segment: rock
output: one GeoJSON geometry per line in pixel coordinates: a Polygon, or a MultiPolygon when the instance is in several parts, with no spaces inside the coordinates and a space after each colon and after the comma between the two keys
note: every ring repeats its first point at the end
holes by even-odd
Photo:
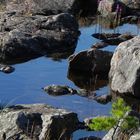
{"type": "Polygon", "coordinates": [[[108,104],[106,103],[111,102],[112,97],[109,93],[108,95],[107,94],[99,96],[98,96],[93,99],[95,100],[99,103],[104,104],[108,104]]]}
{"type": "Polygon", "coordinates": [[[20,1],[8,0],[6,3],[6,8],[8,12],[15,11],[17,15],[18,14],[24,15],[22,14],[30,15],[28,14],[37,15],[53,15],[63,13],[69,13],[75,15],[94,15],[96,13],[97,9],[97,0],[86,0],[88,1],[80,0],[71,0],[67,1],[63,0],[37,0],[39,1],[33,0],[24,0],[20,1]]]}
{"type": "Polygon", "coordinates": [[[115,38],[120,36],[122,34],[118,33],[96,33],[92,34],[93,37],[101,40],[105,40],[109,38],[115,38]]]}
{"type": "Polygon", "coordinates": [[[98,39],[103,40],[102,42],[98,44],[97,42],[97,45],[96,44],[92,47],[96,48],[96,45],[97,47],[101,48],[99,47],[104,47],[105,45],[105,48],[107,44],[110,45],[118,45],[122,42],[126,41],[133,38],[135,36],[128,33],[121,34],[117,33],[113,34],[115,33],[112,34],[108,33],[96,33],[92,35],[94,37],[98,39]]]}
{"type": "Polygon", "coordinates": [[[125,4],[120,1],[116,0],[101,0],[98,7],[98,10],[103,17],[114,18],[118,15],[119,16],[125,16],[129,14],[129,12],[125,4]]]}
{"type": "MultiPolygon", "coordinates": [[[[124,131],[122,131],[120,126],[121,126],[124,120],[122,119],[117,123],[119,124],[113,127],[115,128],[111,128],[108,133],[104,136],[102,140],[110,140],[114,139],[112,140],[129,139],[130,140],[130,136],[132,139],[133,135],[135,138],[134,134],[138,132],[139,130],[132,128],[132,130],[127,131],[130,133],[128,133],[124,131]]],[[[140,116],[139,114],[134,111],[130,111],[129,113],[128,111],[124,117],[132,116],[137,118],[139,121],[140,119],[138,116],[140,116]]]]}
{"type": "Polygon", "coordinates": [[[66,111],[67,110],[51,108],[53,107],[50,106],[41,104],[35,104],[31,105],[19,105],[8,108],[5,109],[0,112],[0,124],[1,128],[0,133],[0,139],[2,139],[2,137],[6,137],[6,139],[24,139],[33,140],[31,139],[38,140],[36,139],[43,140],[53,140],[61,138],[64,139],[68,137],[64,134],[69,134],[68,138],[72,132],[77,129],[76,128],[78,123],[77,115],[75,113],[66,111]]]}
{"type": "Polygon", "coordinates": [[[95,43],[91,48],[99,49],[107,47],[109,44],[108,44],[104,42],[97,42],[99,43],[95,43]]]}
{"type": "Polygon", "coordinates": [[[118,93],[122,95],[126,95],[126,94],[131,96],[132,95],[140,98],[140,93],[139,95],[140,88],[139,84],[140,80],[140,70],[139,72],[140,66],[139,60],[140,50],[140,36],[137,36],[132,39],[127,41],[120,44],[115,51],[111,61],[111,68],[109,74],[109,80],[111,91],[118,93]]]}
{"type": "Polygon", "coordinates": [[[89,137],[80,138],[79,140],[101,140],[101,138],[93,136],[89,136],[89,137]]]}
{"type": "Polygon", "coordinates": [[[75,89],[71,88],[68,86],[54,85],[49,85],[51,86],[47,86],[43,88],[44,90],[45,91],[49,94],[55,96],[66,95],[70,94],[71,95],[78,93],[77,92],[75,89]]]}
{"type": "Polygon", "coordinates": [[[79,53],[74,55],[69,58],[69,69],[74,70],[81,72],[88,72],[99,75],[108,75],[108,74],[110,67],[110,63],[112,55],[112,53],[110,52],[94,49],[88,49],[90,50],[82,51],[79,53]]]}
{"type": "Polygon", "coordinates": [[[10,73],[14,72],[15,68],[11,66],[0,64],[0,71],[6,73],[10,73]]]}
{"type": "Polygon", "coordinates": [[[66,52],[66,50],[70,50],[75,49],[77,43],[78,35],[79,37],[78,25],[74,17],[73,16],[68,14],[62,13],[62,14],[51,16],[32,16],[28,17],[22,16],[10,16],[6,14],[4,14],[0,21],[1,22],[0,27],[1,31],[0,36],[0,60],[10,60],[14,59],[33,58],[39,56],[45,55],[54,52],[52,53],[66,52]]]}
{"type": "Polygon", "coordinates": [[[140,1],[138,0],[119,0],[126,5],[128,7],[133,10],[134,9],[140,10],[140,1]]]}

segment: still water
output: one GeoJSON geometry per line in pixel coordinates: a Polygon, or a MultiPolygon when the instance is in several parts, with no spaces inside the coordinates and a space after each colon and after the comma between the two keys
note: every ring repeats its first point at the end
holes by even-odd
{"type": "MultiPolygon", "coordinates": [[[[0,103],[17,104],[25,104],[40,103],[44,103],[60,108],[64,108],[77,113],[79,118],[81,121],[85,118],[90,117],[101,115],[108,115],[111,107],[111,103],[106,104],[108,105],[103,105],[85,97],[81,97],[77,95],[72,95],[61,96],[57,97],[49,95],[42,90],[42,87],[53,84],[60,85],[67,85],[76,89],[80,89],[74,83],[67,78],[68,64],[68,60],[64,59],[59,61],[55,61],[50,58],[44,57],[39,57],[41,58],[34,59],[24,63],[12,65],[17,69],[12,74],[8,74],[0,73],[0,103]]],[[[98,28],[96,24],[88,27],[80,27],[81,34],[75,52],[76,53],[80,51],[85,50],[91,47],[95,43],[99,41],[99,40],[92,37],[91,35],[95,32],[95,28],[98,28]]],[[[101,136],[105,133],[91,132],[87,132],[83,130],[79,130],[73,134],[73,139],[76,140],[81,137],[92,135],[101,136]]],[[[138,31],[137,26],[133,25],[126,24],[118,28],[120,33],[131,32],[136,35],[138,31]]],[[[99,95],[108,93],[109,91],[107,86],[104,86],[95,91],[99,95]]],[[[116,46],[109,46],[103,50],[114,51],[116,46]]],[[[112,32],[115,30],[107,29],[102,29],[102,32],[112,32]]]]}

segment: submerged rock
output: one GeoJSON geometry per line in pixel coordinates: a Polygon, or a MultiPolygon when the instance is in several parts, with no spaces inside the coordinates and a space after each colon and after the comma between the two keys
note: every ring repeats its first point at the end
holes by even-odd
{"type": "Polygon", "coordinates": [[[69,86],[55,85],[49,85],[51,86],[47,86],[43,88],[45,92],[46,91],[48,94],[55,96],[66,95],[70,95],[68,94],[72,95],[77,93],[78,92],[74,89],[69,87],[69,86]]]}
{"type": "Polygon", "coordinates": [[[112,57],[112,53],[110,52],[94,49],[90,49],[86,51],[81,51],[81,52],[72,56],[70,56],[69,61],[69,69],[74,70],[81,72],[91,72],[96,75],[97,74],[105,76],[105,75],[107,76],[110,69],[110,62],[112,57]]]}
{"type": "Polygon", "coordinates": [[[71,15],[64,13],[61,14],[52,16],[32,16],[28,17],[22,16],[11,16],[7,14],[4,14],[0,20],[1,23],[0,26],[1,31],[0,36],[0,59],[3,60],[7,60],[27,58],[32,58],[48,54],[52,52],[61,52],[61,53],[76,47],[77,41],[79,34],[78,28],[78,24],[74,17],[71,15]]]}
{"type": "Polygon", "coordinates": [[[132,95],[140,98],[140,92],[139,94],[140,88],[140,56],[140,36],[137,36],[132,39],[122,43],[116,49],[111,61],[111,68],[109,74],[109,81],[111,90],[116,93],[120,93],[122,95],[132,95]]]}
{"type": "Polygon", "coordinates": [[[72,112],[69,112],[65,110],[52,108],[51,106],[39,104],[35,104],[31,105],[21,105],[15,106],[8,108],[5,109],[0,112],[0,127],[1,125],[0,134],[0,138],[1,140],[3,136],[7,139],[24,139],[33,140],[31,139],[38,140],[47,140],[64,139],[69,138],[73,131],[77,129],[78,119],[76,114],[72,112]]]}

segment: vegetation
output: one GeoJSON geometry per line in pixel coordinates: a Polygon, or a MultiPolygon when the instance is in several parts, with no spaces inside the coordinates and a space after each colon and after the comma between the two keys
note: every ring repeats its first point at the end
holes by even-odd
{"type": "Polygon", "coordinates": [[[126,111],[127,112],[131,111],[131,109],[129,105],[128,107],[122,98],[118,98],[112,105],[111,116],[106,117],[102,116],[101,117],[93,118],[91,123],[89,124],[89,128],[92,130],[98,131],[103,130],[108,130],[112,128],[113,127],[115,127],[116,130],[116,126],[121,128],[122,132],[126,132],[125,133],[132,131],[137,128],[138,128],[139,124],[139,122],[138,118],[137,118],[133,116],[126,115],[126,111]],[[121,121],[121,125],[119,126],[120,121],[121,121]]]}

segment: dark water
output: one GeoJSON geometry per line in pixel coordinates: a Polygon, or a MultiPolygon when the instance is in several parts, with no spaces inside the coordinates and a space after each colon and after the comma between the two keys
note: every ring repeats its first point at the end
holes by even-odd
{"type": "MultiPolygon", "coordinates": [[[[54,61],[50,58],[45,57],[41,57],[24,63],[13,65],[16,69],[14,73],[7,75],[3,73],[0,73],[0,103],[17,104],[22,104],[41,103],[45,103],[51,105],[55,107],[64,108],[73,111],[77,113],[80,120],[82,120],[87,117],[91,117],[99,115],[108,115],[111,107],[111,102],[106,105],[102,105],[90,99],[76,95],[72,95],[62,96],[57,97],[51,96],[45,93],[41,88],[47,85],[55,84],[58,85],[67,85],[76,89],[78,89],[78,87],[74,85],[74,83],[67,78],[68,65],[68,61],[67,59],[59,61],[54,61]]],[[[81,51],[91,47],[94,43],[100,41],[91,36],[99,26],[95,25],[87,27],[83,27],[79,30],[81,30],[81,35],[79,39],[77,47],[75,52],[81,51]]],[[[76,140],[83,136],[95,135],[101,137],[105,133],[97,132],[87,132],[83,130],[79,130],[73,134],[73,139],[76,140]]],[[[126,24],[118,28],[120,33],[129,32],[133,32],[133,34],[137,34],[138,30],[137,26],[133,25],[126,24]]],[[[104,86],[95,91],[99,95],[108,93],[109,91],[107,86],[104,86]]],[[[104,50],[113,51],[116,46],[109,46],[104,50]]],[[[105,32],[114,32],[114,30],[106,29],[101,29],[105,32]]]]}

